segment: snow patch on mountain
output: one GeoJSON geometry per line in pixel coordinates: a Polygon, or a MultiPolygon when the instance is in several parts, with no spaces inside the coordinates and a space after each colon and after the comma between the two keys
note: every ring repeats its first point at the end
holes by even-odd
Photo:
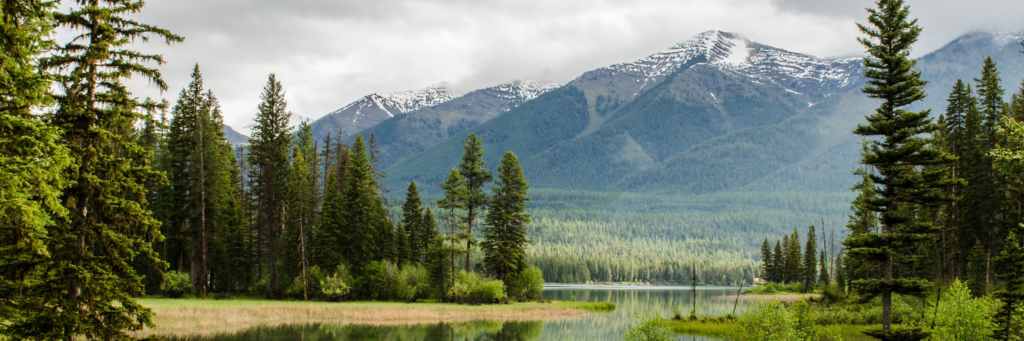
{"type": "Polygon", "coordinates": [[[750,78],[755,82],[759,80],[777,84],[790,84],[794,81],[814,82],[819,84],[830,82],[839,87],[849,85],[856,66],[860,64],[862,58],[822,59],[753,42],[738,34],[719,31],[707,31],[667,49],[634,62],[613,65],[607,68],[613,71],[630,74],[643,79],[645,83],[670,74],[678,70],[680,66],[699,56],[705,56],[708,64],[722,70],[750,78]]]}
{"type": "MultiPolygon", "coordinates": [[[[450,85],[446,82],[442,82],[420,89],[384,94],[370,94],[339,109],[332,112],[327,115],[339,113],[354,107],[360,112],[362,108],[369,107],[374,107],[383,110],[391,117],[398,114],[406,113],[428,107],[434,106],[448,101],[457,97],[450,89],[450,85]]],[[[355,118],[357,121],[360,115],[357,114],[355,118]]]]}
{"type": "Polygon", "coordinates": [[[528,79],[521,79],[498,85],[487,89],[493,91],[498,98],[508,99],[514,106],[533,99],[544,93],[554,90],[564,85],[563,83],[539,81],[528,79]]]}

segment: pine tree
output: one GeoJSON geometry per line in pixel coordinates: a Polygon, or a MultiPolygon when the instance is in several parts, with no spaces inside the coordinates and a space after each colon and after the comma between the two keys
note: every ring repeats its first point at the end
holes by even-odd
{"type": "Polygon", "coordinates": [[[815,226],[812,225],[808,227],[807,240],[805,246],[803,262],[802,267],[803,271],[802,276],[805,291],[812,291],[817,284],[818,262],[818,256],[815,231],[815,226]]]}
{"type": "Polygon", "coordinates": [[[351,157],[347,175],[345,181],[347,189],[344,194],[341,220],[344,226],[341,232],[347,238],[341,245],[347,245],[345,260],[354,269],[355,273],[362,273],[364,268],[369,262],[386,258],[384,251],[380,249],[382,245],[384,229],[381,225],[383,207],[376,190],[376,184],[366,145],[363,141],[361,136],[357,135],[350,151],[351,157]]]}
{"type": "MultiPolygon", "coordinates": [[[[772,278],[768,281],[773,282],[784,282],[785,280],[783,272],[785,268],[785,255],[784,250],[786,250],[780,243],[777,239],[774,250],[773,267],[772,265],[773,271],[771,272],[772,278]]],[[[783,241],[787,240],[784,236],[783,241]]]]}
{"type": "MultiPolygon", "coordinates": [[[[995,242],[998,238],[996,235],[1003,206],[1003,186],[992,164],[992,159],[986,155],[980,159],[981,165],[977,171],[980,178],[973,181],[979,185],[980,193],[979,204],[980,212],[977,223],[981,230],[977,231],[985,249],[987,261],[991,263],[995,253],[995,242]]],[[[995,148],[1000,143],[996,128],[1003,122],[1005,113],[1009,110],[1003,100],[1004,91],[1001,87],[999,74],[996,64],[990,57],[986,57],[980,79],[976,79],[978,104],[983,121],[981,136],[983,143],[980,153],[983,155],[995,148]]],[[[986,282],[992,282],[991,274],[986,274],[986,282]]]]}
{"type": "MultiPolygon", "coordinates": [[[[444,217],[449,226],[449,234],[445,239],[446,252],[450,255],[451,265],[451,274],[456,273],[455,268],[455,256],[465,250],[458,247],[460,241],[466,234],[456,234],[456,229],[461,227],[457,215],[457,211],[465,208],[466,185],[466,181],[460,173],[458,168],[451,170],[445,182],[440,185],[444,192],[444,197],[437,201],[438,208],[444,212],[444,217]]],[[[454,278],[452,278],[452,286],[454,286],[454,278]]]]}
{"type": "Polygon", "coordinates": [[[440,236],[437,227],[437,221],[431,207],[427,206],[425,210],[422,219],[421,224],[418,230],[420,234],[421,245],[427,246],[433,243],[434,240],[440,236]]]}
{"type": "Polygon", "coordinates": [[[773,263],[772,250],[767,238],[765,238],[761,248],[761,256],[762,260],[761,273],[761,277],[766,281],[772,281],[774,277],[773,272],[773,263]]]}
{"type": "Polygon", "coordinates": [[[291,132],[289,126],[291,113],[287,111],[287,103],[284,97],[283,87],[274,74],[270,74],[267,83],[264,87],[250,143],[249,164],[256,170],[252,175],[258,205],[256,209],[257,217],[256,225],[259,232],[260,245],[256,246],[262,255],[262,267],[266,269],[266,295],[271,298],[279,298],[278,262],[281,251],[279,247],[281,236],[285,223],[286,184],[288,177],[288,156],[291,143],[291,132]]]}
{"type": "Polygon", "coordinates": [[[969,268],[967,284],[971,292],[974,297],[981,297],[987,295],[987,284],[988,262],[985,250],[981,243],[974,243],[974,247],[970,251],[968,258],[968,266],[969,268]]]}
{"type": "Polygon", "coordinates": [[[127,339],[126,332],[152,326],[150,310],[138,304],[131,296],[142,294],[141,277],[128,265],[132,259],[145,258],[150,262],[163,265],[150,245],[160,239],[159,224],[152,216],[145,199],[144,184],[160,176],[148,165],[152,155],[133,138],[135,123],[144,117],[136,111],[147,107],[132,96],[122,82],[132,75],[141,76],[163,90],[166,86],[157,69],[147,67],[145,63],[163,63],[162,56],[138,53],[126,47],[133,42],[152,36],[162,38],[168,44],[184,39],[165,30],[123,18],[142,9],[142,1],[84,0],[71,5],[67,13],[53,13],[58,25],[78,34],[40,63],[43,68],[60,71],[56,77],[62,92],[56,96],[58,106],[51,118],[52,124],[63,131],[61,142],[68,147],[74,164],[65,175],[74,183],[63,191],[62,201],[69,213],[66,219],[48,230],[47,250],[51,256],[40,265],[48,271],[24,296],[30,299],[23,302],[31,313],[7,327],[15,339],[127,339]],[[102,312],[102,318],[96,318],[96,312],[102,312]]]}
{"type": "Polygon", "coordinates": [[[996,262],[1001,272],[999,279],[1005,282],[1005,289],[995,295],[1003,304],[995,317],[998,326],[992,338],[999,340],[1016,340],[1013,321],[1019,305],[1024,299],[1024,274],[1024,250],[1021,246],[1020,240],[1015,232],[1021,230],[1019,226],[1009,233],[1002,250],[996,262]]]}
{"type": "Polygon", "coordinates": [[[26,280],[29,275],[38,276],[38,261],[47,259],[50,255],[46,245],[47,229],[65,218],[68,212],[60,201],[61,190],[69,185],[65,171],[72,161],[68,156],[69,150],[61,144],[59,130],[45,123],[31,112],[52,104],[53,98],[49,90],[51,83],[48,73],[38,69],[37,59],[53,44],[48,40],[53,23],[50,13],[57,5],[52,2],[26,0],[0,2],[0,189],[0,289],[0,320],[5,321],[4,326],[0,326],[0,335],[10,335],[5,329],[8,324],[21,324],[20,319],[32,315],[33,311],[27,311],[21,306],[11,303],[13,299],[34,291],[26,287],[33,283],[26,280]]]}
{"type": "Polygon", "coordinates": [[[319,265],[321,269],[335,269],[345,258],[348,251],[342,247],[348,245],[348,236],[345,232],[344,213],[344,202],[347,186],[345,181],[348,175],[350,149],[339,140],[337,145],[332,149],[328,138],[325,149],[325,158],[324,192],[320,223],[314,238],[314,262],[319,265]],[[333,149],[333,153],[329,152],[333,149]]]}
{"type": "Polygon", "coordinates": [[[412,264],[416,264],[420,263],[426,246],[428,246],[420,236],[420,229],[423,224],[423,218],[421,209],[422,203],[415,181],[411,181],[407,189],[407,193],[405,202],[402,207],[403,214],[403,218],[402,222],[405,227],[407,235],[409,260],[412,264]]]}
{"type": "MultiPolygon", "coordinates": [[[[965,204],[970,205],[979,202],[970,194],[978,192],[965,187],[964,179],[977,173],[967,171],[972,170],[979,161],[976,139],[980,121],[970,85],[957,80],[947,100],[947,109],[940,119],[942,144],[943,150],[956,158],[949,166],[950,178],[957,182],[948,188],[950,203],[944,207],[945,222],[941,226],[941,258],[945,260],[951,256],[945,250],[952,247],[955,260],[953,272],[960,273],[954,268],[960,268],[965,261],[966,251],[966,243],[971,240],[973,235],[963,222],[971,221],[970,216],[980,211],[981,208],[965,209],[965,204]],[[966,196],[967,200],[960,200],[966,196]]],[[[948,274],[944,273],[943,278],[948,274]]]]}
{"type": "Polygon", "coordinates": [[[531,242],[526,236],[525,225],[531,221],[530,214],[526,213],[526,202],[531,199],[527,195],[529,187],[517,158],[512,152],[506,152],[498,168],[498,179],[496,183],[497,187],[492,190],[491,200],[485,220],[484,239],[481,247],[484,252],[484,263],[488,273],[499,280],[506,281],[509,276],[517,274],[526,269],[526,245],[531,242]]]}
{"type": "Polygon", "coordinates": [[[881,232],[849,237],[844,243],[860,258],[884,262],[882,268],[883,278],[861,279],[854,282],[856,290],[864,298],[882,297],[882,329],[864,332],[878,339],[922,339],[928,337],[927,333],[918,328],[891,330],[892,294],[921,295],[928,289],[928,280],[911,277],[893,278],[894,253],[901,249],[912,250],[936,228],[929,222],[918,220],[908,209],[915,205],[934,204],[945,200],[939,190],[949,185],[942,170],[926,170],[918,167],[944,164],[953,160],[951,156],[929,146],[922,136],[934,133],[938,128],[928,117],[929,111],[910,111],[906,107],[924,98],[924,81],[920,79],[920,72],[914,71],[915,61],[909,58],[910,46],[916,42],[921,30],[913,19],[908,22],[909,10],[901,0],[878,0],[878,9],[868,9],[870,26],[858,24],[860,31],[869,37],[858,39],[870,55],[864,59],[864,75],[868,80],[862,91],[870,97],[882,100],[874,114],[866,116],[868,125],[858,125],[853,133],[867,137],[876,137],[862,156],[862,163],[874,167],[877,171],[869,175],[879,189],[877,197],[869,201],[866,206],[872,211],[880,214],[881,232]]]}
{"type": "Polygon", "coordinates": [[[826,261],[826,254],[824,250],[820,253],[820,257],[819,262],[820,268],[817,277],[820,283],[824,285],[830,285],[831,279],[828,269],[826,261]]]}
{"type": "Polygon", "coordinates": [[[474,221],[488,203],[488,199],[483,187],[493,179],[492,173],[484,167],[485,163],[483,156],[484,152],[481,139],[473,132],[467,136],[464,146],[465,151],[459,167],[461,174],[466,180],[466,193],[464,197],[466,214],[464,221],[466,225],[466,271],[471,273],[470,254],[474,240],[472,234],[474,221]]]}
{"type": "Polygon", "coordinates": [[[803,259],[801,251],[798,228],[794,226],[794,231],[789,237],[788,247],[786,261],[787,283],[796,283],[803,282],[804,275],[803,266],[803,259]]]}
{"type": "Polygon", "coordinates": [[[397,225],[395,236],[396,259],[395,264],[408,264],[410,261],[409,239],[404,225],[400,220],[397,225]]]}

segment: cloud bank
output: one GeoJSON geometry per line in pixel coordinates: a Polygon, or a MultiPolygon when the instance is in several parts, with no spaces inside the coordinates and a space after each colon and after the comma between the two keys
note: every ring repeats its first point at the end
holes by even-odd
{"type": "MultiPolygon", "coordinates": [[[[451,82],[456,91],[468,91],[521,78],[567,81],[590,69],[638,59],[713,28],[738,33],[758,42],[789,50],[823,57],[861,54],[855,22],[865,22],[865,8],[875,6],[870,0],[738,0],[713,1],[685,0],[491,0],[366,0],[152,0],[133,19],[160,26],[186,38],[184,43],[168,46],[153,42],[135,46],[142,51],[163,54],[168,62],[161,69],[171,89],[161,94],[143,81],[130,83],[137,96],[163,97],[173,102],[179,90],[187,84],[193,64],[200,64],[207,88],[212,89],[224,106],[225,122],[236,127],[250,124],[269,72],[275,73],[284,86],[292,113],[315,119],[364,95],[415,89],[442,81],[451,82]]],[[[1024,2],[1013,0],[975,0],[969,5],[953,0],[908,0],[913,15],[925,31],[915,49],[917,55],[933,51],[961,34],[974,30],[1019,30],[1024,28],[1024,2]]]]}

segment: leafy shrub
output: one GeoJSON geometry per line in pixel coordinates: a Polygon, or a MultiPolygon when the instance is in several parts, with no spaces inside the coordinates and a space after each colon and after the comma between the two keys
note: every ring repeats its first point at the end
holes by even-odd
{"type": "Polygon", "coordinates": [[[191,282],[190,275],[188,274],[172,270],[165,273],[163,282],[161,283],[160,288],[168,297],[175,298],[180,298],[191,289],[191,282]]]}
{"type": "Polygon", "coordinates": [[[762,302],[756,303],[749,307],[746,314],[740,318],[739,323],[748,337],[747,339],[753,341],[784,341],[797,340],[797,333],[795,329],[796,322],[793,316],[778,300],[768,302],[762,302]]]}
{"type": "Polygon", "coordinates": [[[413,302],[418,298],[425,295],[429,280],[426,269],[418,265],[409,265],[401,269],[398,273],[397,280],[395,286],[395,300],[407,302],[413,302]]]}
{"type": "Polygon", "coordinates": [[[539,298],[544,288],[544,282],[543,275],[540,269],[531,265],[519,273],[510,276],[507,288],[509,296],[513,297],[519,300],[533,300],[539,298]]]}
{"type": "Polygon", "coordinates": [[[456,284],[449,290],[449,294],[455,302],[475,304],[486,303],[495,303],[506,296],[504,289],[504,283],[500,280],[485,278],[475,273],[462,271],[456,278],[456,284]]]}
{"type": "Polygon", "coordinates": [[[642,313],[636,312],[631,314],[633,321],[632,325],[623,335],[623,339],[627,341],[656,341],[669,340],[668,333],[669,332],[665,325],[664,319],[657,313],[642,313]]]}
{"type": "Polygon", "coordinates": [[[336,301],[340,300],[350,292],[351,288],[349,284],[352,280],[348,270],[344,264],[339,264],[334,273],[325,277],[318,267],[311,268],[311,273],[313,277],[322,278],[317,280],[318,286],[318,295],[327,300],[336,301]]]}
{"type": "Polygon", "coordinates": [[[981,340],[988,339],[996,327],[992,320],[999,303],[988,297],[973,298],[966,284],[956,280],[950,287],[947,292],[943,294],[939,304],[933,337],[937,340],[981,340]]]}
{"type": "Polygon", "coordinates": [[[354,284],[355,289],[353,294],[358,298],[375,300],[380,299],[386,299],[388,294],[387,280],[385,277],[385,264],[377,260],[366,265],[363,269],[362,273],[355,279],[354,284]]]}
{"type": "Polygon", "coordinates": [[[292,280],[290,285],[286,288],[284,292],[285,296],[289,297],[298,298],[303,298],[304,294],[304,290],[306,295],[310,294],[308,287],[304,287],[303,280],[301,274],[292,280]]]}

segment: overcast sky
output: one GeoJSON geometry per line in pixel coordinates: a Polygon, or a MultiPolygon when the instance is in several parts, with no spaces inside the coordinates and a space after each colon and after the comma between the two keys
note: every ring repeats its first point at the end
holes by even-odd
{"type": "MultiPolygon", "coordinates": [[[[140,82],[130,84],[137,97],[161,97],[173,102],[181,88],[187,85],[192,65],[199,63],[208,89],[212,89],[224,107],[226,123],[235,127],[250,124],[269,72],[275,73],[286,91],[290,112],[315,119],[367,94],[411,90],[447,80],[460,93],[521,78],[568,81],[586,71],[611,64],[636,60],[710,29],[738,33],[760,43],[821,57],[861,55],[855,22],[865,22],[865,7],[873,6],[872,0],[426,0],[148,0],[143,12],[132,17],[141,22],[158,25],[186,38],[183,43],[167,46],[155,41],[137,46],[141,51],[162,53],[168,62],[161,69],[170,89],[161,95],[153,86],[140,82]]],[[[1024,25],[1024,0],[906,0],[924,30],[914,52],[916,56],[935,50],[963,33],[976,30],[1020,31],[1024,25]]]]}

